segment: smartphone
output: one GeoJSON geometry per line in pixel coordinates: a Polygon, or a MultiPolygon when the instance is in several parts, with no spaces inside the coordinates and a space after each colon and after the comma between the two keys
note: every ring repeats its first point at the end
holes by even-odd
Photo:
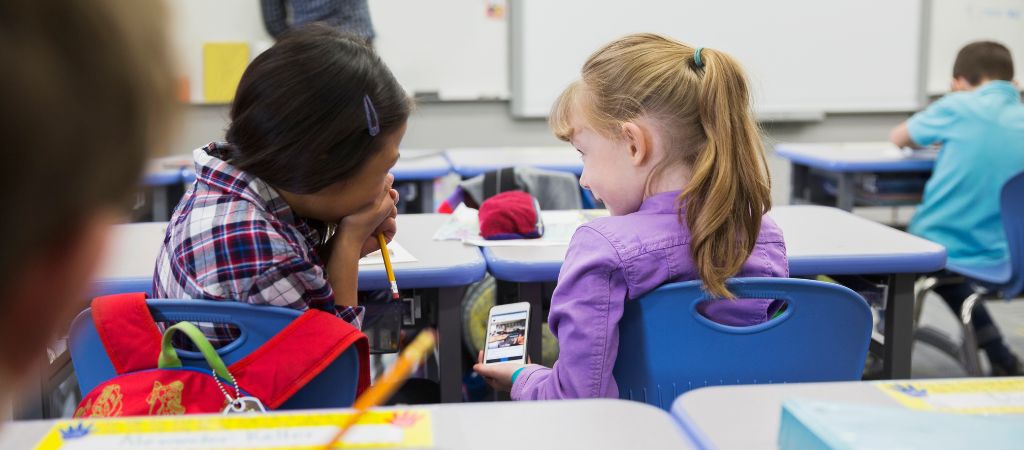
{"type": "Polygon", "coordinates": [[[518,303],[498,305],[491,308],[489,315],[484,352],[484,364],[507,363],[526,363],[527,339],[530,309],[530,305],[527,301],[518,303]]]}

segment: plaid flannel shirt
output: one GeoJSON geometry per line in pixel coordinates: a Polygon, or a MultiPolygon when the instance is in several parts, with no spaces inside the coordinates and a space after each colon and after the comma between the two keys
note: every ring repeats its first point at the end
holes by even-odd
{"type": "MultiPolygon", "coordinates": [[[[260,305],[272,305],[304,310],[310,307],[330,312],[358,327],[362,324],[363,307],[336,307],[334,293],[315,248],[323,239],[323,225],[297,216],[274,188],[257,178],[238,169],[221,159],[224,144],[212,143],[194,151],[197,179],[174,211],[156,264],[153,291],[155,298],[228,300],[260,305]]],[[[214,346],[219,347],[238,337],[240,330],[229,324],[197,323],[214,346]]]]}

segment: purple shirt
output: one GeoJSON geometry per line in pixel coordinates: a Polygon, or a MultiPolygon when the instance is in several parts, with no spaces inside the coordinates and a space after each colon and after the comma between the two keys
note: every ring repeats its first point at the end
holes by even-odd
{"type": "MultiPolygon", "coordinates": [[[[656,194],[646,199],[636,213],[598,219],[580,227],[573,236],[552,298],[548,324],[560,343],[559,359],[552,368],[532,364],[520,372],[511,391],[512,399],[523,400],[606,397],[618,398],[618,390],[612,375],[618,348],[618,325],[623,313],[625,301],[636,299],[665,283],[699,279],[689,248],[691,236],[684,220],[680,223],[676,205],[679,191],[656,194]]],[[[789,272],[782,232],[770,218],[765,216],[753,251],[737,276],[748,277],[788,277],[789,272]]],[[[701,313],[716,322],[739,326],[767,322],[780,303],[772,300],[745,299],[733,301],[715,301],[702,304],[701,313]]]]}

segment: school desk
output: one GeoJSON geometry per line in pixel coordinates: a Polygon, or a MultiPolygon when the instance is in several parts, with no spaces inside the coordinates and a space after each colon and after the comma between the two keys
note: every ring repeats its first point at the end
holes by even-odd
{"type": "MultiPolygon", "coordinates": [[[[456,241],[436,241],[432,239],[433,233],[450,218],[446,215],[436,214],[399,214],[398,219],[398,233],[395,239],[419,261],[394,264],[395,277],[400,289],[437,289],[439,302],[438,309],[438,320],[441,396],[443,402],[456,402],[462,399],[462,297],[467,286],[483,279],[487,269],[482,256],[477,248],[463,245],[456,241]]],[[[383,265],[360,266],[358,282],[361,290],[387,289],[389,285],[383,265]]]]}
{"type": "MultiPolygon", "coordinates": [[[[887,303],[882,352],[885,378],[906,378],[910,376],[911,346],[913,339],[913,322],[914,280],[918,274],[940,270],[945,266],[946,252],[943,246],[834,208],[810,205],[777,206],[769,214],[784,232],[791,276],[806,277],[822,274],[835,275],[885,275],[887,280],[887,303]]],[[[497,279],[518,290],[518,297],[531,303],[533,308],[539,311],[542,305],[542,283],[556,281],[567,247],[563,246],[543,247],[488,247],[483,249],[489,272],[497,279]]],[[[537,316],[531,324],[529,342],[536,343],[540,338],[539,328],[541,317],[537,316]]],[[[532,359],[539,360],[539,346],[530,345],[532,359]]]]}
{"type": "Polygon", "coordinates": [[[169,219],[171,212],[177,203],[177,198],[171,198],[184,192],[184,186],[192,183],[195,179],[191,155],[174,155],[150,160],[147,165],[143,178],[143,186],[152,190],[152,203],[151,208],[153,221],[165,221],[169,219]]]}
{"type": "MultiPolygon", "coordinates": [[[[696,448],[668,413],[645,404],[620,400],[599,399],[595,400],[570,400],[539,402],[496,402],[484,403],[405,406],[400,409],[416,409],[429,411],[433,425],[432,433],[434,442],[429,448],[458,449],[481,449],[504,450],[570,448],[602,450],[618,450],[632,448],[658,450],[683,450],[696,448]]],[[[0,431],[0,449],[31,449],[54,424],[55,420],[6,423],[0,431]]]]}
{"type": "Polygon", "coordinates": [[[850,211],[856,204],[856,184],[858,177],[872,173],[890,174],[895,173],[927,173],[933,170],[936,155],[935,151],[904,151],[887,142],[863,142],[859,143],[780,143],[775,146],[775,152],[780,156],[790,160],[792,165],[791,174],[791,203],[824,203],[826,198],[821,185],[821,178],[832,179],[836,186],[835,205],[844,210],[850,211]]]}
{"type": "MultiPolygon", "coordinates": [[[[415,262],[394,263],[394,271],[400,289],[437,289],[439,302],[438,322],[440,365],[459,368],[462,360],[461,345],[462,341],[461,300],[465,287],[482,279],[486,272],[485,262],[478,249],[455,241],[436,241],[432,239],[433,232],[448,220],[448,216],[435,214],[404,214],[398,216],[398,233],[395,239],[416,258],[415,262]]],[[[151,292],[153,273],[157,256],[165,235],[166,223],[136,223],[116,226],[112,234],[111,246],[108,250],[107,259],[92,287],[92,296],[129,292],[151,292]]],[[[360,266],[358,281],[360,290],[388,289],[389,285],[383,265],[360,266]]],[[[447,402],[461,400],[461,370],[442,368],[441,373],[442,400],[447,402]]]]}
{"type": "MultiPolygon", "coordinates": [[[[773,384],[767,385],[717,386],[695,389],[680,396],[673,404],[672,412],[694,441],[704,444],[705,448],[754,450],[761,449],[776,449],[782,403],[790,399],[800,399],[858,404],[885,407],[902,407],[902,402],[879,387],[890,382],[851,381],[845,382],[773,384]]],[[[903,380],[898,383],[911,383],[925,386],[931,383],[987,382],[1006,379],[963,378],[952,380],[903,380]]],[[[1015,400],[1012,395],[987,397],[984,402],[996,405],[1002,402],[1011,402],[1019,407],[1019,393],[1015,400]]],[[[971,402],[971,398],[962,398],[957,400],[971,402]]],[[[869,434],[873,430],[863,430],[869,434]]]]}
{"type": "MultiPolygon", "coordinates": [[[[434,204],[433,181],[451,173],[451,167],[442,150],[424,149],[400,149],[401,157],[391,171],[395,178],[396,183],[411,183],[416,186],[417,209],[421,212],[433,212],[434,204]]],[[[170,193],[174,191],[174,187],[191,186],[196,179],[192,154],[156,158],[149,161],[143,181],[143,185],[153,189],[153,221],[168,221],[170,212],[176,206],[177,200],[170,198],[170,193]]]]}
{"type": "Polygon", "coordinates": [[[443,177],[451,172],[451,166],[442,150],[418,149],[400,149],[400,158],[391,171],[395,178],[395,183],[411,183],[416,186],[415,195],[418,212],[425,213],[434,212],[434,180],[443,177]]]}
{"type": "Polygon", "coordinates": [[[491,171],[507,167],[526,166],[542,169],[569,172],[578,176],[582,173],[583,165],[577,151],[569,145],[546,147],[505,147],[483,148],[460,148],[450,149],[445,152],[454,172],[464,178],[470,178],[491,171]]]}

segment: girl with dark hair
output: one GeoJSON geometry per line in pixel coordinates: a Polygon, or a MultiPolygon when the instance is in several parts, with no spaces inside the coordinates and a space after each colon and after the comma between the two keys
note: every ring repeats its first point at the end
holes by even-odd
{"type": "MultiPolygon", "coordinates": [[[[227,300],[304,309],[311,307],[332,312],[358,326],[362,308],[357,307],[358,258],[378,249],[375,236],[383,232],[389,241],[396,231],[397,195],[388,172],[397,160],[412,102],[379,57],[363,41],[318,23],[293,30],[251,63],[241,78],[231,111],[231,121],[224,142],[213,143],[194,151],[197,181],[175,209],[157,262],[153,292],[156,297],[227,300]]],[[[227,324],[199,324],[216,346],[237,338],[237,330],[227,324]]]]}

